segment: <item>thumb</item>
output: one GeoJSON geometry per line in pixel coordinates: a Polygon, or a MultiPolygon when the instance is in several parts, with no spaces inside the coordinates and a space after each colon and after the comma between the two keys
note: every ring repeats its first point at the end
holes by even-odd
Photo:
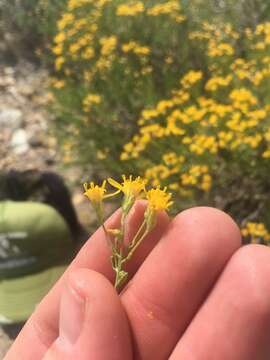
{"type": "Polygon", "coordinates": [[[59,328],[59,336],[44,356],[43,360],[69,360],[73,359],[84,360],[92,358],[96,360],[132,359],[132,354],[131,343],[128,325],[125,313],[118,296],[115,290],[109,281],[99,273],[86,269],[78,269],[70,273],[61,298],[59,328]]]}

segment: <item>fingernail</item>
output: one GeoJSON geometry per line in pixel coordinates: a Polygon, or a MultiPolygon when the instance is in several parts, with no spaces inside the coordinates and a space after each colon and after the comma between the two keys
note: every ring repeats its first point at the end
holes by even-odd
{"type": "Polygon", "coordinates": [[[82,330],[84,318],[85,305],[85,301],[83,297],[79,295],[77,291],[68,283],[62,295],[60,307],[59,333],[58,344],[67,348],[72,347],[76,342],[82,330]]]}

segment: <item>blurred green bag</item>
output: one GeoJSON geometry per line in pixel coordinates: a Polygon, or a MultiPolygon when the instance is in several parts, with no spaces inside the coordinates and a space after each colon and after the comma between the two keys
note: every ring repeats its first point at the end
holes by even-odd
{"type": "Polygon", "coordinates": [[[52,207],[48,205],[36,202],[1,201],[0,204],[0,323],[11,323],[25,321],[31,314],[35,307],[49,290],[65,269],[66,265],[72,257],[74,250],[71,233],[69,228],[63,217],[52,207]]]}

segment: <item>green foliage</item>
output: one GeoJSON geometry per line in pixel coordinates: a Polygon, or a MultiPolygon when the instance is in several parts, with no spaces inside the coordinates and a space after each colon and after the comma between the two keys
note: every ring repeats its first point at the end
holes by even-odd
{"type": "Polygon", "coordinates": [[[18,56],[23,54],[27,57],[34,57],[47,49],[56,31],[56,20],[66,4],[66,0],[3,0],[0,4],[0,16],[1,20],[0,25],[0,37],[2,41],[7,42],[7,46],[11,52],[18,56]],[[34,54],[33,50],[37,50],[34,54]]]}

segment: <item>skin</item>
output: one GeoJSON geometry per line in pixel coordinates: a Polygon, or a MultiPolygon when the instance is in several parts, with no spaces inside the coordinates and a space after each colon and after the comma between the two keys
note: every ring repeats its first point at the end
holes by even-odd
{"type": "MultiPolygon", "coordinates": [[[[137,251],[129,265],[130,281],[118,297],[112,285],[113,274],[109,260],[110,253],[102,229],[98,230],[87,242],[63,276],[41,303],[28,321],[5,358],[9,360],[25,360],[113,359],[198,360],[265,360],[270,358],[270,344],[268,335],[270,331],[270,249],[260,245],[241,246],[240,232],[233,220],[226,214],[216,209],[204,207],[199,207],[184,211],[170,221],[166,213],[160,213],[156,227],[137,251]]],[[[131,239],[142,219],[145,203],[140,201],[136,203],[129,217],[127,240],[131,239]]],[[[119,222],[119,210],[107,222],[107,227],[115,227],[119,222]]]]}

